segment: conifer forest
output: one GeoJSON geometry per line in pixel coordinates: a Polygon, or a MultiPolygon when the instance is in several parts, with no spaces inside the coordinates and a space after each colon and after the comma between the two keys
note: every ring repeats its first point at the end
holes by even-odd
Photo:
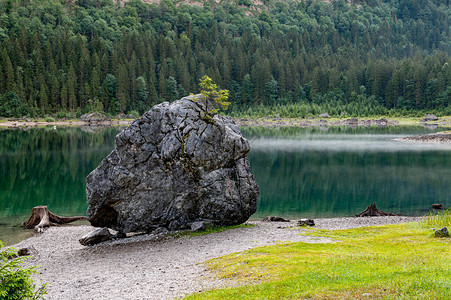
{"type": "Polygon", "coordinates": [[[230,106],[227,113],[234,116],[279,114],[283,116],[303,117],[326,112],[332,116],[415,115],[431,112],[441,115],[451,115],[451,10],[449,0],[410,0],[320,1],[226,0],[197,3],[163,0],[158,4],[132,0],[127,2],[107,0],[0,0],[0,117],[42,116],[77,117],[88,111],[102,111],[111,116],[130,113],[141,114],[157,103],[174,100],[199,91],[199,79],[208,74],[220,88],[229,90],[230,106]]]}

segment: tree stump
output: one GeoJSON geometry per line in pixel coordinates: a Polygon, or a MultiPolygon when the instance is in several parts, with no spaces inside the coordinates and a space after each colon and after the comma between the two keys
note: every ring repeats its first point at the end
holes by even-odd
{"type": "Polygon", "coordinates": [[[398,216],[401,214],[396,214],[392,213],[384,212],[376,208],[375,203],[372,203],[362,212],[361,213],[356,215],[356,217],[360,217],[377,216],[398,216]]]}
{"type": "Polygon", "coordinates": [[[45,228],[52,226],[56,226],[69,223],[80,220],[87,220],[87,217],[83,216],[68,217],[64,217],[58,216],[50,212],[47,206],[37,206],[32,209],[32,213],[29,219],[22,224],[28,229],[33,229],[37,232],[43,232],[45,228]]]}
{"type": "Polygon", "coordinates": [[[439,210],[443,209],[443,208],[442,204],[432,204],[432,209],[436,209],[439,210]]]}

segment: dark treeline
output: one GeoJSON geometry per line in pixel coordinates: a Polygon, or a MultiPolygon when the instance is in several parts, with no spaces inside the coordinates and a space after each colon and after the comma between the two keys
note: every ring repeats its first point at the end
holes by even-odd
{"type": "Polygon", "coordinates": [[[134,111],[142,113],[156,103],[173,100],[198,90],[199,78],[207,74],[222,88],[230,90],[231,114],[268,114],[277,112],[290,116],[302,116],[324,112],[334,115],[368,115],[394,113],[409,114],[425,110],[451,115],[451,41],[449,29],[451,14],[449,0],[373,0],[350,3],[340,0],[329,3],[320,1],[286,2],[265,1],[267,6],[258,8],[247,2],[211,4],[205,1],[203,7],[182,5],[166,0],[159,5],[133,0],[122,5],[111,0],[80,0],[76,1],[44,0],[1,0],[0,5],[0,116],[79,115],[87,111],[100,110],[112,115],[134,111]]]}

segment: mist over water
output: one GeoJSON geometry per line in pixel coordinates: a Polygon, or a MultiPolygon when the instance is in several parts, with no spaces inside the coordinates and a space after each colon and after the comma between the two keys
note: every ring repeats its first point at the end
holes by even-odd
{"type": "Polygon", "coordinates": [[[352,152],[395,152],[418,151],[447,151],[451,150],[451,144],[437,143],[408,142],[396,140],[407,135],[378,135],[356,134],[354,135],[331,135],[327,136],[321,135],[310,135],[299,138],[270,138],[266,137],[260,138],[254,138],[250,140],[250,143],[252,151],[276,151],[295,152],[299,151],[352,152]]]}

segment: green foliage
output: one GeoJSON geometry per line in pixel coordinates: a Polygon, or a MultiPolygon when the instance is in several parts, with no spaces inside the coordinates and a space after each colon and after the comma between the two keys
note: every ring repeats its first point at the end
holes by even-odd
{"type": "Polygon", "coordinates": [[[91,99],[89,99],[88,102],[88,108],[89,112],[97,112],[102,113],[104,108],[103,104],[100,100],[96,99],[94,101],[91,99]]]}
{"type": "Polygon", "coordinates": [[[17,93],[13,92],[8,92],[3,95],[0,95],[0,116],[19,117],[27,115],[29,112],[29,108],[20,98],[17,93]]]}
{"type": "Polygon", "coordinates": [[[62,111],[57,112],[54,116],[57,119],[69,119],[73,117],[73,114],[70,112],[62,111]]]}
{"type": "Polygon", "coordinates": [[[17,257],[17,250],[10,248],[4,249],[2,242],[0,240],[0,299],[10,300],[17,299],[43,299],[43,297],[46,293],[45,284],[35,291],[36,287],[33,283],[31,275],[36,272],[34,267],[27,268],[23,268],[19,265],[24,262],[28,257],[17,257]]]}
{"type": "Polygon", "coordinates": [[[217,85],[213,83],[211,78],[206,75],[204,75],[200,81],[200,93],[205,105],[204,118],[209,118],[209,119],[221,109],[226,110],[230,104],[230,102],[227,102],[228,96],[228,90],[218,90],[217,85]],[[214,107],[210,109],[208,106],[210,103],[214,105],[214,107]]]}
{"type": "Polygon", "coordinates": [[[238,0],[238,4],[241,5],[247,6],[248,7],[252,6],[252,2],[249,0],[238,0]]]}
{"type": "Polygon", "coordinates": [[[140,115],[138,111],[134,110],[132,111],[131,111],[129,115],[131,115],[133,119],[139,118],[140,115]]]}
{"type": "Polygon", "coordinates": [[[48,122],[55,122],[55,119],[52,117],[45,117],[45,121],[48,122]]]}

